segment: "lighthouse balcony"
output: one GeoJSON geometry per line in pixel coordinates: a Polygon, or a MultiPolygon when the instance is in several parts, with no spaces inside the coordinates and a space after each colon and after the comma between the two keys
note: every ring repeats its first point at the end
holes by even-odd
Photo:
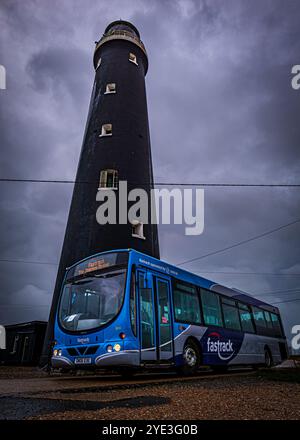
{"type": "Polygon", "coordinates": [[[100,46],[109,41],[114,40],[121,39],[125,40],[130,41],[137,45],[144,53],[147,57],[147,53],[144,45],[142,41],[136,36],[131,32],[123,30],[112,30],[112,31],[105,34],[103,36],[100,40],[96,45],[95,51],[97,51],[100,46]]]}

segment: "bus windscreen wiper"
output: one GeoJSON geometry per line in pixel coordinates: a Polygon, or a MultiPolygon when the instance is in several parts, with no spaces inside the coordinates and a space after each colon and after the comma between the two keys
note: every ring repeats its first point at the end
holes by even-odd
{"type": "Polygon", "coordinates": [[[94,277],[90,277],[88,278],[80,279],[73,282],[72,284],[86,284],[93,280],[94,277]]]}

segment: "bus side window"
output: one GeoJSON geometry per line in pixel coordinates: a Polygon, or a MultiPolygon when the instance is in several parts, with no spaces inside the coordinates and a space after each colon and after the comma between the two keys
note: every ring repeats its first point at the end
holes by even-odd
{"type": "Polygon", "coordinates": [[[206,291],[208,290],[201,289],[201,298],[203,311],[204,319],[206,325],[212,325],[221,326],[223,325],[221,311],[220,303],[220,299],[218,295],[211,291],[206,291]]]}
{"type": "Polygon", "coordinates": [[[185,322],[193,324],[201,324],[201,319],[199,298],[197,290],[195,286],[175,280],[173,284],[173,292],[174,304],[175,320],[179,322],[185,322]]]}
{"type": "Polygon", "coordinates": [[[251,333],[255,333],[255,331],[252,319],[251,312],[250,308],[246,304],[238,303],[240,317],[242,328],[243,331],[246,332],[251,333]]]}
{"type": "Polygon", "coordinates": [[[278,337],[282,337],[282,332],[281,327],[278,316],[274,313],[271,313],[271,318],[273,326],[274,332],[275,333],[274,336],[278,337]]]}
{"type": "Polygon", "coordinates": [[[265,335],[266,333],[267,326],[263,310],[260,309],[256,307],[253,307],[253,312],[255,323],[257,329],[257,333],[260,334],[265,335]]]}
{"type": "Polygon", "coordinates": [[[268,329],[273,329],[272,321],[271,320],[270,313],[268,311],[264,311],[264,313],[266,324],[268,329]]]}
{"type": "Polygon", "coordinates": [[[239,317],[239,313],[234,301],[224,298],[222,298],[222,305],[224,320],[225,327],[231,329],[237,330],[241,330],[241,326],[239,317]]]}

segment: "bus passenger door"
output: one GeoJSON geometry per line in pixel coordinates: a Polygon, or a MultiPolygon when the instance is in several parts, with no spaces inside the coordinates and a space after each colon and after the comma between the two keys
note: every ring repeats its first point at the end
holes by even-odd
{"type": "Polygon", "coordinates": [[[153,288],[152,275],[146,271],[138,270],[137,273],[137,281],[139,301],[140,340],[141,362],[148,361],[157,361],[156,333],[156,323],[154,301],[154,293],[153,288]]]}
{"type": "Polygon", "coordinates": [[[158,356],[160,361],[173,360],[173,343],[172,320],[170,294],[170,283],[169,279],[161,277],[155,277],[156,305],[156,313],[158,334],[157,335],[157,342],[158,356]]]}

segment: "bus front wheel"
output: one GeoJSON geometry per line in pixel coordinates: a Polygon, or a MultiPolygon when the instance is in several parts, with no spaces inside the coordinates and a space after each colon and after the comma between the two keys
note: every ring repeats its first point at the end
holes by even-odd
{"type": "Polygon", "coordinates": [[[198,346],[194,341],[190,340],[185,344],[183,352],[183,359],[184,365],[180,368],[180,372],[185,375],[191,375],[196,373],[200,365],[201,360],[200,351],[198,346]]]}

